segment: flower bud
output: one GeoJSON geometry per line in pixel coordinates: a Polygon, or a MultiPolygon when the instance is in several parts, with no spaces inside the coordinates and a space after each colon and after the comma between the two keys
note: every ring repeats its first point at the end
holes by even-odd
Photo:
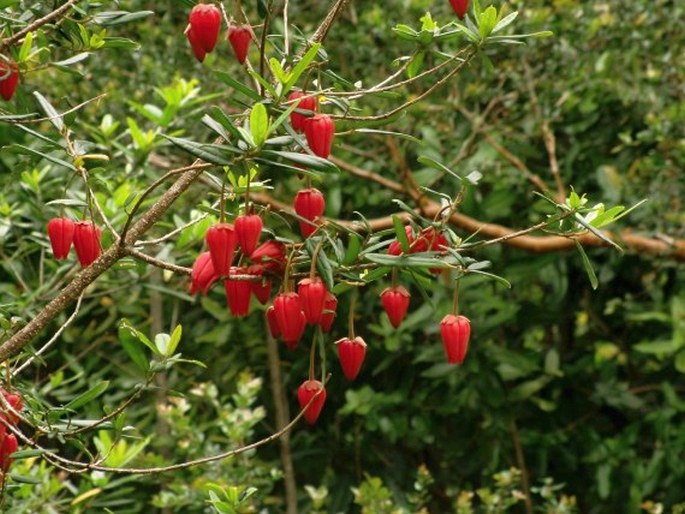
{"type": "Polygon", "coordinates": [[[293,292],[279,294],[275,298],[273,304],[275,315],[282,338],[290,350],[294,349],[301,338],[305,329],[306,321],[305,315],[302,309],[298,294],[293,292]]]}
{"type": "Polygon", "coordinates": [[[358,336],[353,339],[345,338],[340,339],[335,343],[337,347],[339,359],[344,375],[351,381],[355,379],[358,375],[365,358],[367,346],[363,339],[358,336]]]}
{"type": "MultiPolygon", "coordinates": [[[[303,218],[312,222],[316,221],[323,213],[325,209],[325,200],[323,194],[316,187],[299,191],[296,195],[294,202],[294,209],[297,214],[303,218]]],[[[300,221],[300,229],[303,237],[307,238],[316,230],[316,226],[310,223],[300,221]]]]}
{"type": "Polygon", "coordinates": [[[250,43],[253,37],[252,29],[250,25],[230,25],[228,33],[228,38],[237,59],[240,64],[244,64],[246,60],[250,43]]]}
{"type": "Polygon", "coordinates": [[[7,63],[0,58],[0,96],[6,101],[10,101],[14,95],[18,86],[20,77],[16,63],[7,63]]]}
{"type": "MultiPolygon", "coordinates": [[[[212,4],[197,4],[191,11],[189,19],[190,28],[188,32],[194,33],[192,37],[197,43],[198,47],[201,47],[207,53],[212,52],[215,47],[219,37],[221,22],[221,13],[218,7],[212,4]]],[[[192,50],[196,51],[194,45],[192,50]]],[[[191,45],[193,44],[191,39],[191,45]]]]}
{"type": "Polygon", "coordinates": [[[444,317],[440,325],[440,329],[443,343],[449,364],[462,364],[465,358],[468,348],[471,329],[470,322],[466,317],[449,314],[444,317]]]}
{"type": "Polygon", "coordinates": [[[338,301],[336,297],[331,292],[327,292],[326,298],[324,302],[324,306],[323,311],[321,317],[320,323],[322,331],[326,333],[330,331],[333,322],[336,316],[336,312],[338,301]]]}
{"type": "Polygon", "coordinates": [[[327,293],[326,287],[320,278],[316,277],[312,279],[304,279],[299,282],[298,287],[298,293],[302,309],[308,323],[314,325],[320,323],[327,293]]]}
{"type": "Polygon", "coordinates": [[[320,381],[316,380],[307,380],[300,385],[297,392],[298,400],[301,409],[305,409],[304,417],[308,424],[312,425],[316,422],[320,414],[326,400],[326,389],[320,381]]]}
{"type": "Polygon", "coordinates": [[[463,20],[468,9],[469,4],[469,0],[450,0],[450,4],[457,15],[461,20],[463,20]]]}
{"type": "Polygon", "coordinates": [[[254,250],[250,256],[251,261],[262,265],[267,269],[274,273],[279,274],[283,272],[286,263],[285,250],[285,246],[279,242],[274,240],[270,240],[265,242],[254,250]]]}
{"type": "Polygon", "coordinates": [[[316,155],[324,159],[328,158],[330,154],[335,133],[335,128],[333,120],[327,114],[317,114],[312,117],[306,119],[304,123],[304,130],[310,150],[316,155]]]}
{"type": "Polygon", "coordinates": [[[89,221],[80,221],[75,224],[74,231],[73,242],[79,261],[84,268],[90,265],[100,256],[101,250],[100,246],[101,232],[100,228],[89,221]]]}
{"type": "Polygon", "coordinates": [[[205,238],[216,273],[221,276],[228,275],[229,269],[233,260],[236,243],[235,231],[233,225],[226,223],[217,223],[208,229],[205,238]]]}
{"type": "Polygon", "coordinates": [[[317,100],[315,96],[307,96],[303,91],[293,91],[288,97],[289,101],[294,103],[296,101],[297,105],[296,110],[291,112],[290,117],[292,128],[298,132],[303,132],[305,128],[305,123],[308,117],[295,111],[300,110],[316,111],[317,107],[317,100]]]}
{"type": "Polygon", "coordinates": [[[239,216],[235,219],[234,225],[237,241],[244,255],[249,256],[253,253],[259,241],[263,227],[263,223],[261,217],[255,214],[239,216]]]}
{"type": "Polygon", "coordinates": [[[402,286],[395,286],[397,287],[387,288],[381,293],[381,301],[387,315],[393,327],[398,328],[404,319],[405,318],[410,301],[410,293],[402,286]]]}
{"type": "Polygon", "coordinates": [[[204,252],[198,256],[193,265],[191,275],[190,295],[195,295],[198,291],[202,291],[203,295],[207,294],[212,284],[220,277],[216,274],[212,260],[209,252],[204,252]]]}
{"type": "Polygon", "coordinates": [[[242,275],[246,274],[245,268],[239,267],[231,267],[229,271],[229,277],[224,282],[225,289],[228,305],[233,316],[238,317],[244,317],[249,314],[250,300],[252,291],[251,282],[243,280],[231,280],[230,275],[242,275]]]}
{"type": "Polygon", "coordinates": [[[67,218],[53,218],[48,222],[47,229],[53,252],[55,259],[59,260],[66,259],[72,245],[75,227],[74,222],[67,218]]]}

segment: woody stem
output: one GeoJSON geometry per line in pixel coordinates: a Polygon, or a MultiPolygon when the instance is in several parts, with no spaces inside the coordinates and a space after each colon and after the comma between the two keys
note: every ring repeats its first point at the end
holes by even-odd
{"type": "Polygon", "coordinates": [[[350,340],[355,338],[354,323],[354,314],[357,298],[357,291],[356,289],[352,296],[350,307],[348,315],[348,331],[350,340]]]}

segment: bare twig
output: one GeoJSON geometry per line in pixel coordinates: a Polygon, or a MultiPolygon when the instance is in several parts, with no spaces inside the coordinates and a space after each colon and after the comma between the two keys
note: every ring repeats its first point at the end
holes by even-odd
{"type": "Polygon", "coordinates": [[[66,3],[43,17],[36,20],[15,34],[3,40],[0,46],[0,51],[22,40],[27,34],[36,30],[42,26],[65,15],[79,0],[68,0],[66,3]]]}

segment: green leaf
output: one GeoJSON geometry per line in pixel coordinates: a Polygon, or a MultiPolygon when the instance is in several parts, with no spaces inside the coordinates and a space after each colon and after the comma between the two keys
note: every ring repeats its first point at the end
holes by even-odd
{"type": "Polygon", "coordinates": [[[400,244],[402,250],[405,254],[410,252],[410,245],[405,229],[405,222],[396,215],[392,215],[392,219],[396,237],[400,244]]]}
{"type": "Polygon", "coordinates": [[[257,147],[261,147],[266,139],[269,132],[269,119],[266,107],[261,103],[256,103],[253,107],[250,116],[250,129],[254,143],[257,147]]]}
{"type": "Polygon", "coordinates": [[[182,334],[182,326],[180,324],[176,326],[171,335],[167,346],[167,350],[165,354],[166,357],[173,355],[181,340],[182,334]]]}
{"type": "Polygon", "coordinates": [[[39,485],[43,483],[42,478],[37,478],[30,476],[23,475],[19,475],[11,472],[10,476],[14,482],[35,485],[39,485]]]}
{"type": "Polygon", "coordinates": [[[499,21],[492,30],[492,33],[495,33],[505,28],[509,25],[516,19],[518,15],[518,11],[514,11],[499,21]]]}
{"type": "Polygon", "coordinates": [[[576,240],[574,240],[577,249],[581,256],[584,268],[587,274],[591,284],[593,290],[596,290],[598,286],[598,280],[591,263],[584,249],[580,243],[576,240]]]}
{"type": "Polygon", "coordinates": [[[191,141],[186,139],[173,137],[172,136],[162,135],[163,137],[182,149],[208,163],[224,166],[228,166],[233,164],[233,159],[226,155],[229,151],[235,151],[224,145],[204,144],[191,141]]]}
{"type": "Polygon", "coordinates": [[[330,161],[316,156],[302,153],[285,151],[264,150],[259,154],[268,162],[278,164],[275,160],[278,158],[282,158],[315,170],[323,172],[339,172],[338,167],[330,161]],[[274,161],[267,160],[270,156],[274,161]]]}
{"type": "Polygon", "coordinates": [[[89,403],[103,394],[107,389],[109,385],[110,381],[101,381],[90,389],[84,393],[75,398],[65,405],[65,409],[75,410],[89,403]]]}
{"type": "Polygon", "coordinates": [[[361,238],[357,234],[351,233],[349,237],[348,245],[343,259],[342,264],[346,266],[352,265],[357,259],[361,248],[361,238]]]}
{"type": "Polygon", "coordinates": [[[647,341],[632,345],[632,349],[638,352],[645,354],[668,356],[678,351],[680,347],[674,340],[659,340],[655,341],[647,341]]]}
{"type": "Polygon", "coordinates": [[[321,47],[321,43],[314,43],[302,57],[293,69],[284,85],[282,93],[282,97],[288,94],[294,85],[295,85],[302,74],[312,62],[321,47]]]}
{"type": "Polygon", "coordinates": [[[119,329],[128,331],[139,341],[149,348],[155,355],[159,355],[157,348],[153,342],[144,334],[131,325],[126,319],[122,319],[119,324],[119,329]]]}
{"type": "Polygon", "coordinates": [[[23,145],[16,144],[11,147],[20,149],[24,151],[24,153],[29,153],[43,158],[49,161],[54,163],[65,167],[73,171],[76,171],[76,167],[72,164],[68,162],[58,158],[23,145]]]}
{"type": "Polygon", "coordinates": [[[233,79],[232,75],[227,72],[221,71],[216,71],[214,72],[221,81],[238,91],[249,98],[253,100],[258,102],[262,100],[262,98],[258,92],[243,84],[237,80],[233,79]]]}
{"type": "Polygon", "coordinates": [[[61,115],[52,105],[46,98],[37,91],[34,91],[33,94],[37,100],[41,108],[48,118],[51,123],[56,127],[58,131],[62,132],[64,128],[64,123],[61,115]]]}
{"type": "Polygon", "coordinates": [[[681,350],[677,355],[675,359],[675,366],[676,370],[680,372],[685,374],[685,350],[681,350]]]}
{"type": "Polygon", "coordinates": [[[136,365],[144,372],[147,372],[149,368],[149,362],[138,342],[138,338],[127,328],[120,324],[118,328],[118,336],[123,348],[136,365]]]}
{"type": "Polygon", "coordinates": [[[33,33],[29,32],[26,36],[23,42],[19,52],[17,60],[20,64],[27,60],[32,48],[33,44],[33,33]]]}

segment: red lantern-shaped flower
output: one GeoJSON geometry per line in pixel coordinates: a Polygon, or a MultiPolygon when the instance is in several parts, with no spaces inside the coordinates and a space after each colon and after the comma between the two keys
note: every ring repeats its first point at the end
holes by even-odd
{"type": "Polygon", "coordinates": [[[298,287],[298,293],[302,309],[305,315],[307,322],[312,325],[320,323],[327,293],[326,287],[318,276],[312,279],[304,279],[299,282],[298,287]]]}
{"type": "Polygon", "coordinates": [[[327,292],[323,310],[321,317],[320,324],[322,331],[326,333],[330,331],[333,322],[336,316],[336,312],[338,303],[337,298],[331,292],[327,292]]]}
{"type": "Polygon", "coordinates": [[[20,78],[17,65],[13,62],[8,64],[0,57],[0,96],[6,101],[10,101],[14,95],[18,86],[20,78]]]}
{"type": "Polygon", "coordinates": [[[193,265],[191,275],[191,283],[189,293],[194,296],[198,291],[202,291],[203,295],[207,294],[211,286],[219,277],[215,271],[211,256],[209,252],[204,252],[198,256],[193,265]]]}
{"type": "Polygon", "coordinates": [[[234,280],[230,278],[233,275],[242,275],[246,274],[245,268],[239,267],[231,267],[229,271],[229,278],[225,280],[224,284],[228,305],[233,316],[238,317],[243,317],[249,314],[250,299],[252,291],[251,282],[244,280],[234,280]]]}
{"type": "Polygon", "coordinates": [[[190,27],[188,33],[192,32],[192,36],[188,36],[192,46],[193,41],[207,53],[212,52],[217,43],[220,31],[221,21],[221,13],[218,7],[212,4],[197,4],[191,11],[189,19],[189,23],[190,27]]]}
{"type": "Polygon", "coordinates": [[[75,224],[74,231],[73,242],[77,255],[82,267],[86,267],[93,263],[100,255],[101,251],[100,245],[101,233],[101,229],[89,221],[80,221],[75,224]]]}
{"type": "Polygon", "coordinates": [[[217,274],[223,276],[228,275],[229,269],[233,260],[236,243],[236,237],[233,225],[226,223],[217,223],[208,229],[205,239],[213,262],[214,268],[217,274]]]}
{"type": "Polygon", "coordinates": [[[261,264],[267,269],[277,274],[282,272],[285,266],[286,261],[285,254],[285,246],[281,243],[270,239],[255,249],[255,250],[250,256],[250,260],[256,263],[261,264]]]}
{"type": "Polygon", "coordinates": [[[0,468],[3,473],[8,471],[13,461],[11,455],[17,451],[18,447],[18,443],[15,434],[6,434],[2,441],[2,444],[0,448],[0,468]]]}
{"type": "Polygon", "coordinates": [[[264,273],[264,266],[260,264],[255,264],[247,267],[247,273],[254,276],[262,277],[261,281],[256,281],[250,282],[251,289],[254,294],[262,305],[265,305],[269,300],[272,289],[272,283],[270,279],[263,277],[264,273]]]}
{"type": "Polygon", "coordinates": [[[406,315],[410,300],[410,293],[402,286],[395,286],[397,287],[386,288],[381,294],[381,301],[391,323],[395,328],[399,327],[406,315]]]}
{"type": "Polygon", "coordinates": [[[466,317],[449,314],[444,317],[440,325],[440,329],[443,343],[449,364],[462,364],[465,358],[468,348],[471,329],[470,322],[466,317]]]}
{"type": "Polygon", "coordinates": [[[312,425],[316,422],[320,414],[326,400],[326,389],[320,381],[314,380],[307,380],[300,385],[297,392],[298,400],[301,409],[305,409],[304,417],[308,424],[312,425]]]}
{"type": "Polygon", "coordinates": [[[186,36],[191,46],[194,55],[198,61],[203,62],[205,58],[207,53],[203,45],[199,40],[195,32],[189,27],[186,32],[186,36]]]}
{"type": "MultiPolygon", "coordinates": [[[[398,256],[402,254],[402,250],[400,242],[398,240],[394,240],[388,247],[387,252],[390,255],[394,255],[398,256]]],[[[409,244],[411,249],[411,246],[414,241],[414,236],[413,229],[411,225],[407,225],[405,228],[405,233],[409,244]]]]}
{"type": "Polygon", "coordinates": [[[273,338],[276,339],[280,337],[281,335],[280,327],[278,323],[278,320],[276,316],[276,312],[272,304],[266,311],[266,317],[269,330],[273,338]]]}
{"type": "Polygon", "coordinates": [[[325,114],[317,114],[314,116],[306,119],[304,123],[304,130],[309,147],[314,154],[324,159],[328,158],[330,154],[335,133],[335,127],[332,118],[325,114]]]}
{"type": "Polygon", "coordinates": [[[365,358],[367,345],[361,337],[358,336],[353,339],[343,338],[336,342],[340,362],[343,372],[348,380],[354,380],[358,374],[365,358]]]}
{"type": "MultiPolygon", "coordinates": [[[[315,96],[307,96],[303,91],[293,91],[288,97],[289,102],[297,103],[296,110],[303,110],[316,111],[317,107],[317,100],[315,96]]],[[[305,128],[305,123],[308,117],[293,110],[290,115],[291,123],[293,129],[299,132],[303,132],[305,128]]]]}
{"type": "Polygon", "coordinates": [[[263,223],[261,217],[255,214],[239,216],[235,219],[234,225],[237,241],[242,251],[246,256],[250,256],[254,251],[259,241],[263,227],[263,223]]]}
{"type": "Polygon", "coordinates": [[[275,315],[282,338],[286,345],[290,350],[294,349],[302,336],[306,325],[306,318],[301,306],[298,294],[293,292],[279,294],[275,298],[273,304],[275,315]]]}
{"type": "MultiPolygon", "coordinates": [[[[0,405],[0,417],[11,424],[16,425],[19,420],[18,413],[22,411],[24,407],[24,403],[22,398],[20,395],[13,393],[9,393],[2,388],[1,392],[5,400],[16,413],[12,412],[0,405]]],[[[4,428],[5,428],[4,424],[0,423],[4,428]]]]}
{"type": "Polygon", "coordinates": [[[453,9],[459,18],[463,20],[468,9],[469,4],[469,0],[450,0],[450,3],[453,9]]]}
{"type": "Polygon", "coordinates": [[[250,25],[230,25],[228,33],[228,39],[232,47],[237,59],[240,64],[244,64],[246,60],[250,43],[253,37],[253,32],[250,25]]]}
{"type": "Polygon", "coordinates": [[[47,228],[49,237],[53,251],[54,257],[58,260],[66,259],[72,245],[75,227],[74,222],[67,218],[53,218],[48,223],[47,228]]]}
{"type": "MultiPolygon", "coordinates": [[[[322,216],[325,209],[325,200],[323,194],[316,187],[299,191],[296,195],[294,202],[294,208],[296,213],[303,218],[311,222],[315,222],[318,217],[322,216]]],[[[316,226],[310,223],[300,221],[300,229],[303,237],[307,238],[316,230],[316,226]]]]}

